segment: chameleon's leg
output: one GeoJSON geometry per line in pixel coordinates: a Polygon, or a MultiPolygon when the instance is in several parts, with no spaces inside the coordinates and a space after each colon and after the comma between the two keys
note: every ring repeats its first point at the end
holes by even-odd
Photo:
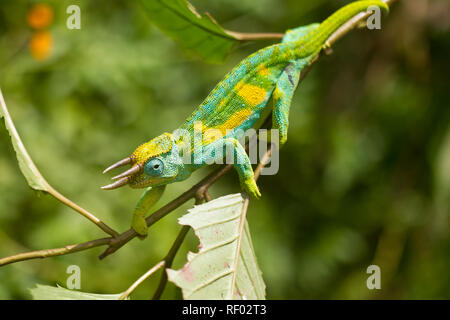
{"type": "MultiPolygon", "coordinates": [[[[311,57],[305,57],[307,58],[290,63],[283,71],[276,85],[273,95],[274,103],[272,115],[273,129],[279,129],[280,145],[283,145],[287,139],[289,110],[294,93],[300,78],[301,70],[310,63],[311,57]]],[[[288,30],[282,42],[296,41],[301,38],[306,36],[318,28],[320,24],[316,23],[300,27],[294,29],[288,30]]]]}
{"type": "Polygon", "coordinates": [[[143,194],[137,203],[133,213],[132,222],[131,226],[140,236],[145,237],[147,234],[148,228],[145,219],[145,217],[148,211],[161,197],[165,189],[165,185],[158,187],[148,187],[143,194]]]}
{"type": "Polygon", "coordinates": [[[220,139],[213,142],[206,147],[203,158],[204,163],[211,163],[212,161],[225,158],[227,163],[232,162],[238,174],[241,186],[245,191],[255,198],[259,198],[261,195],[257,185],[254,179],[254,173],[249,159],[242,145],[234,138],[229,137],[229,138],[220,139]],[[220,155],[212,150],[220,150],[222,151],[220,155]]]}
{"type": "Polygon", "coordinates": [[[299,82],[302,70],[309,65],[314,60],[315,54],[304,58],[291,63],[285,68],[279,78],[273,93],[273,109],[272,116],[273,128],[279,130],[280,143],[281,147],[287,140],[287,136],[289,120],[289,110],[291,105],[292,99],[299,82]]]}
{"type": "Polygon", "coordinates": [[[281,146],[286,142],[288,129],[289,117],[289,111],[292,99],[300,78],[301,71],[296,65],[296,63],[291,63],[285,68],[280,77],[273,93],[273,109],[272,116],[273,128],[279,130],[280,144],[281,146]]]}

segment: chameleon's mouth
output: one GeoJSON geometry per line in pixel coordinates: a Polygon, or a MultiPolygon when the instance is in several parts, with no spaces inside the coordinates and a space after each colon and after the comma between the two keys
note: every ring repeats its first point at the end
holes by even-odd
{"type": "MultiPolygon", "coordinates": [[[[102,187],[100,187],[104,190],[109,190],[116,189],[125,185],[132,181],[133,176],[138,173],[142,170],[141,164],[135,164],[129,169],[122,173],[118,175],[113,177],[112,180],[118,180],[110,184],[102,187]]],[[[128,164],[132,164],[133,160],[131,156],[117,162],[109,167],[102,172],[106,173],[116,168],[124,166],[128,164]]]]}

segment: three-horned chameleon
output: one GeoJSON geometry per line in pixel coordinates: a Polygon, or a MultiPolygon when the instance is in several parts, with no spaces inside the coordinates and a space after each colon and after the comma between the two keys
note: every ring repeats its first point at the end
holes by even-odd
{"type": "Polygon", "coordinates": [[[355,15],[371,6],[377,6],[388,11],[388,6],[380,0],[354,2],[340,9],[320,24],[314,24],[297,28],[287,32],[281,43],[261,49],[240,62],[215,88],[179,129],[192,137],[196,134],[201,135],[204,139],[185,139],[184,135],[165,133],[140,146],[128,157],[107,168],[104,172],[128,164],[133,165],[130,169],[113,178],[118,181],[101,188],[109,190],[128,184],[132,188],[147,188],[137,205],[134,212],[132,226],[139,235],[147,235],[147,225],[144,218],[148,210],[161,196],[167,184],[186,179],[197,169],[211,163],[231,150],[234,167],[238,173],[242,188],[251,195],[258,198],[260,194],[249,159],[243,147],[238,141],[241,134],[250,128],[258,127],[271,111],[273,127],[279,130],[280,144],[284,144],[287,138],[289,109],[293,95],[300,78],[301,71],[310,64],[322,49],[328,46],[327,39],[341,26],[355,15]],[[205,136],[212,128],[222,134],[209,137],[205,136]],[[267,102],[273,96],[273,108],[267,102]],[[225,152],[215,152],[221,149],[225,152]]]}

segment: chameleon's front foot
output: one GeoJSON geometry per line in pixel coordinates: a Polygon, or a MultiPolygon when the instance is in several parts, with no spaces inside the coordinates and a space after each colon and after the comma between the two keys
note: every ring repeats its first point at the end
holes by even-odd
{"type": "Polygon", "coordinates": [[[241,184],[242,189],[244,189],[248,194],[257,199],[261,198],[261,194],[257,185],[253,177],[252,177],[243,181],[241,184]]]}
{"type": "Polygon", "coordinates": [[[158,187],[153,187],[155,188],[150,187],[146,189],[146,190],[139,200],[134,210],[132,220],[131,226],[138,234],[140,239],[144,239],[147,235],[148,231],[148,227],[146,222],[145,217],[150,208],[160,199],[165,189],[165,186],[158,187]]]}
{"type": "Polygon", "coordinates": [[[141,239],[145,238],[146,237],[148,232],[148,227],[145,218],[141,217],[143,216],[133,215],[132,223],[131,226],[138,234],[141,239]]]}

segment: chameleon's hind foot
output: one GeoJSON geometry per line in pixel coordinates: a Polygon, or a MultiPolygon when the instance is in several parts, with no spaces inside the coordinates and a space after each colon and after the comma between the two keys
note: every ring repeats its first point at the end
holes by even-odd
{"type": "Polygon", "coordinates": [[[261,194],[257,185],[253,177],[243,181],[242,185],[241,183],[242,189],[243,189],[251,196],[257,199],[261,198],[261,194]]]}

